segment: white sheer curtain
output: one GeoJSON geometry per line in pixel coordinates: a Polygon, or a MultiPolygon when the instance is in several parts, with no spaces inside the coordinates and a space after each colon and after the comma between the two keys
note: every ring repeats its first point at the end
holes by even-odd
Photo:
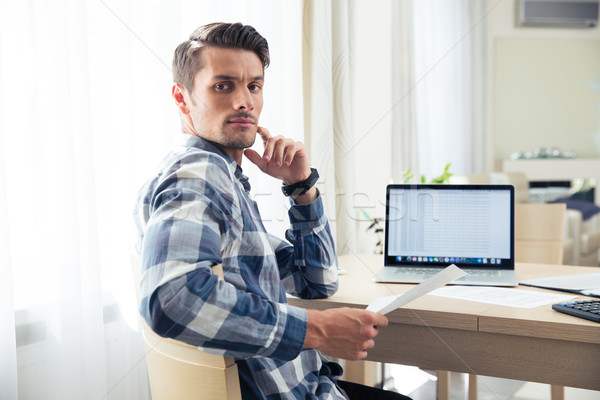
{"type": "MultiPolygon", "coordinates": [[[[17,386],[17,368],[15,326],[14,304],[12,286],[12,271],[10,261],[10,253],[8,227],[8,213],[6,201],[6,186],[4,162],[0,159],[0,275],[3,279],[0,279],[0,387],[3,389],[0,398],[13,399],[17,398],[18,389],[17,386]]],[[[0,148],[4,148],[3,141],[3,128],[0,124],[0,148]]],[[[0,47],[0,57],[2,56],[0,47]]]]}
{"type": "Polygon", "coordinates": [[[455,173],[468,173],[483,172],[485,152],[483,138],[484,99],[483,95],[484,79],[483,75],[485,54],[483,48],[485,29],[485,19],[481,2],[474,0],[459,0],[451,2],[443,0],[422,0],[413,2],[414,56],[414,91],[416,106],[416,127],[418,142],[418,159],[419,173],[424,174],[430,179],[440,174],[445,164],[452,161],[451,171],[455,173]]]}
{"type": "Polygon", "coordinates": [[[325,203],[326,210],[337,246],[338,253],[343,254],[355,248],[355,219],[351,209],[351,202],[354,191],[354,154],[351,150],[355,140],[352,122],[352,45],[354,1],[338,0],[305,0],[303,12],[303,65],[305,140],[309,149],[312,162],[319,167],[320,177],[319,187],[325,203]]]}
{"type": "Polygon", "coordinates": [[[393,106],[392,121],[392,128],[393,132],[391,145],[392,171],[392,178],[395,183],[402,183],[404,179],[403,173],[408,170],[415,172],[419,170],[417,150],[419,138],[417,134],[416,123],[415,89],[416,87],[414,57],[414,37],[413,2],[409,0],[393,1],[391,6],[392,32],[391,52],[392,56],[392,102],[393,106]]]}
{"type": "MultiPolygon", "coordinates": [[[[171,78],[170,65],[173,48],[202,23],[221,21],[251,23],[269,39],[273,55],[272,66],[267,70],[266,103],[261,123],[273,132],[303,138],[301,103],[301,1],[256,1],[118,1],[68,0],[56,1],[0,2],[0,233],[0,399],[149,399],[149,394],[142,347],[137,330],[137,316],[127,251],[133,242],[132,209],[136,193],[169,148],[174,135],[180,130],[178,115],[170,97],[171,78]]],[[[284,231],[285,203],[275,180],[259,183],[253,179],[263,208],[271,212],[271,228],[284,231]]],[[[245,169],[251,176],[257,173],[246,163],[245,169]]]]}
{"type": "Polygon", "coordinates": [[[2,2],[0,30],[2,106],[1,148],[3,168],[1,184],[3,225],[3,283],[13,295],[13,301],[2,301],[2,315],[12,315],[12,329],[3,329],[0,346],[6,350],[12,342],[12,357],[1,358],[3,377],[11,377],[1,396],[26,399],[86,399],[148,397],[147,380],[142,360],[143,350],[135,331],[135,317],[125,320],[126,311],[133,309],[126,244],[131,240],[130,221],[134,182],[132,178],[135,164],[130,117],[135,110],[131,96],[132,55],[126,51],[133,41],[118,35],[123,26],[103,3],[72,1],[52,2],[2,2]],[[16,333],[11,341],[6,332],[16,333]]]}

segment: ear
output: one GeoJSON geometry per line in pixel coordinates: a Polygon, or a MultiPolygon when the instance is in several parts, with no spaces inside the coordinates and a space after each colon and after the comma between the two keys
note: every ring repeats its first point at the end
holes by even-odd
{"type": "Polygon", "coordinates": [[[185,97],[186,90],[183,86],[178,83],[175,83],[172,88],[172,96],[178,109],[183,115],[187,115],[190,111],[188,105],[186,101],[186,95],[185,97]]]}

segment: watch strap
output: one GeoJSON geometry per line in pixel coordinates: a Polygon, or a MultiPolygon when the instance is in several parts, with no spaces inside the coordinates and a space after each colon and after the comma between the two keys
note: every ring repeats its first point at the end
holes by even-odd
{"type": "Polygon", "coordinates": [[[285,196],[299,196],[304,194],[316,184],[318,180],[319,176],[318,171],[314,168],[311,167],[311,173],[308,178],[302,181],[289,185],[282,185],[282,191],[285,196]]]}

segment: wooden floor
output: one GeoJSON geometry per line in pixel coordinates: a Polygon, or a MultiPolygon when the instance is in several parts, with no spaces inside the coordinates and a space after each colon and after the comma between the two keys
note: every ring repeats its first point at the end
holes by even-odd
{"type": "MultiPolygon", "coordinates": [[[[409,396],[414,400],[436,400],[436,372],[420,370],[416,368],[397,365],[386,365],[386,389],[394,390],[409,396]]],[[[479,376],[478,381],[478,400],[550,400],[550,385],[479,376]]],[[[467,384],[466,375],[458,373],[451,373],[451,400],[467,400],[467,384]]],[[[565,388],[565,400],[600,400],[600,392],[573,388],[565,388]]]]}

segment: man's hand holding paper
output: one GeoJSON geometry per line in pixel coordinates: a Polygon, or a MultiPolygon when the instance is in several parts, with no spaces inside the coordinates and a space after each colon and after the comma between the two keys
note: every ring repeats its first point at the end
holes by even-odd
{"type": "Polygon", "coordinates": [[[453,264],[446,268],[430,278],[411,289],[406,293],[399,295],[377,298],[372,301],[367,308],[367,310],[376,312],[384,315],[420,297],[457,279],[467,274],[456,266],[453,264]]]}

